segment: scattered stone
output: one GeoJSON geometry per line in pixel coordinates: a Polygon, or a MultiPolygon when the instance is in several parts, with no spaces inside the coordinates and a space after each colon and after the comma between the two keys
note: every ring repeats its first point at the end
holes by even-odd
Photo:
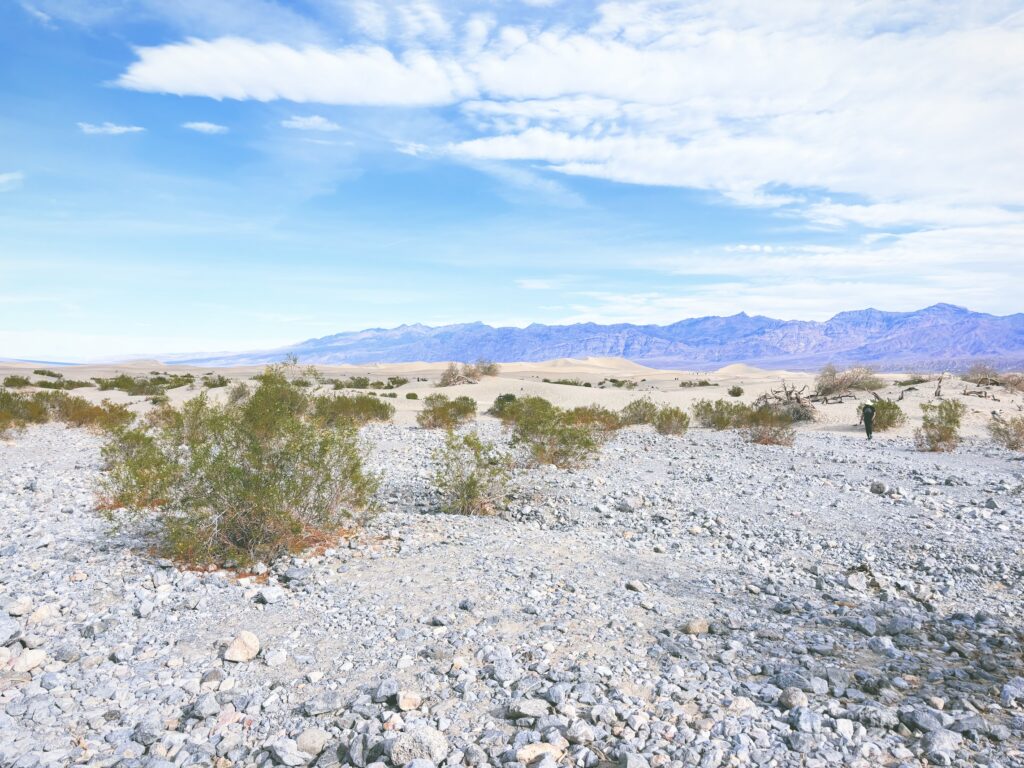
{"type": "Polygon", "coordinates": [[[232,662],[247,662],[253,660],[258,654],[260,650],[260,642],[257,636],[251,632],[243,630],[233,640],[224,653],[224,660],[232,662]]]}

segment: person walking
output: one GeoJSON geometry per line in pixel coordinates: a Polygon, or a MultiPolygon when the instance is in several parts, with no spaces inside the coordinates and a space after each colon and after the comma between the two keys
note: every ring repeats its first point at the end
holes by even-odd
{"type": "Polygon", "coordinates": [[[875,407],[870,403],[866,403],[862,408],[862,417],[868,441],[872,439],[873,431],[873,421],[875,414],[875,407]]]}

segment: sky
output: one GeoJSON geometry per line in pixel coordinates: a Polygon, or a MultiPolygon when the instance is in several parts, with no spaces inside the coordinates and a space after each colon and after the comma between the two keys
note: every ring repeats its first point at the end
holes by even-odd
{"type": "Polygon", "coordinates": [[[1024,1],[750,0],[587,2],[576,0],[13,0],[0,6],[0,358],[70,361],[150,354],[267,348],[348,330],[413,323],[487,322],[493,324],[600,322],[670,323],[687,317],[744,312],[786,319],[825,319],[838,312],[869,307],[905,312],[942,301],[1000,315],[1024,310],[1024,1]]]}

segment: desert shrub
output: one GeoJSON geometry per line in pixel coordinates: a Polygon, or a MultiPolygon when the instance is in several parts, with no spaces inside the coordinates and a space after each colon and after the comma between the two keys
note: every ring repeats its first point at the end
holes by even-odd
{"type": "Polygon", "coordinates": [[[170,400],[169,396],[163,393],[148,397],[147,400],[150,403],[154,405],[164,405],[169,404],[170,400]]]}
{"type": "Polygon", "coordinates": [[[395,407],[368,394],[355,394],[357,395],[334,396],[326,395],[313,398],[313,416],[321,425],[333,427],[341,426],[358,427],[373,421],[388,422],[394,415],[395,407]]]}
{"type": "Polygon", "coordinates": [[[238,382],[228,390],[227,401],[229,405],[236,405],[247,398],[251,393],[249,386],[243,382],[238,382]]]}
{"type": "Polygon", "coordinates": [[[689,426],[690,421],[689,417],[683,409],[672,406],[663,406],[658,410],[653,422],[655,428],[660,434],[673,435],[677,435],[685,433],[689,426]]]}
{"type": "Polygon", "coordinates": [[[63,374],[54,371],[50,369],[37,369],[33,370],[33,375],[41,376],[58,379],[63,378],[63,374]]]}
{"type": "Polygon", "coordinates": [[[209,389],[220,388],[230,385],[230,381],[226,376],[219,374],[215,375],[207,375],[202,378],[202,383],[204,387],[209,389]]]}
{"type": "Polygon", "coordinates": [[[482,440],[475,432],[460,436],[448,429],[444,445],[434,455],[437,468],[433,477],[433,485],[440,497],[442,511],[447,513],[473,515],[490,514],[507,497],[507,488],[511,467],[511,459],[492,444],[482,440]]]}
{"type": "Polygon", "coordinates": [[[622,424],[619,414],[607,408],[596,405],[579,406],[567,411],[566,416],[569,423],[590,428],[599,434],[607,434],[620,428],[622,424]]]}
{"type": "Polygon", "coordinates": [[[127,374],[119,374],[118,376],[107,378],[95,378],[94,380],[101,391],[118,390],[132,396],[150,396],[164,394],[167,390],[176,388],[194,383],[195,377],[191,374],[159,374],[148,377],[133,377],[127,374]]]}
{"type": "MultiPolygon", "coordinates": [[[[885,399],[872,402],[875,408],[875,414],[873,422],[873,429],[876,431],[886,431],[903,425],[906,421],[906,415],[897,403],[891,400],[885,399]]],[[[858,408],[858,415],[862,417],[862,413],[865,405],[861,404],[858,408]]]]}
{"type": "Polygon", "coordinates": [[[93,383],[88,381],[74,380],[62,378],[51,380],[40,380],[35,382],[35,386],[46,389],[67,391],[80,388],[95,387],[93,383]]]}
{"type": "Polygon", "coordinates": [[[620,413],[620,420],[623,425],[631,425],[652,424],[657,416],[659,408],[654,402],[647,398],[643,398],[632,401],[623,408],[620,413]]]}
{"type": "Polygon", "coordinates": [[[543,378],[542,381],[546,383],[569,386],[588,387],[592,386],[588,381],[586,383],[579,379],[575,378],[569,379],[570,378],[554,379],[543,378]]]}
{"type": "Polygon", "coordinates": [[[862,366],[840,371],[832,363],[823,367],[816,380],[816,394],[823,396],[829,396],[854,390],[867,391],[875,391],[886,387],[885,382],[879,378],[871,368],[862,366]]]}
{"type": "Polygon", "coordinates": [[[291,380],[291,384],[296,387],[305,388],[311,387],[313,383],[312,380],[303,377],[299,377],[291,380]]]}
{"type": "Polygon", "coordinates": [[[115,405],[106,400],[100,405],[93,404],[80,397],[66,395],[62,392],[44,392],[28,395],[0,390],[0,434],[11,428],[19,428],[28,424],[58,421],[77,427],[92,427],[103,430],[111,430],[125,427],[133,421],[134,416],[126,405],[115,405]]]}
{"type": "Polygon", "coordinates": [[[790,446],[795,442],[795,431],[792,426],[793,422],[788,415],[778,409],[766,406],[750,410],[747,418],[748,423],[745,429],[747,439],[753,443],[763,445],[777,445],[790,446]]]}
{"type": "Polygon", "coordinates": [[[437,384],[438,387],[446,387],[458,384],[477,383],[483,376],[496,376],[501,368],[495,363],[485,360],[480,360],[473,364],[464,364],[460,367],[457,363],[451,362],[443,372],[437,384]]]}
{"type": "Polygon", "coordinates": [[[695,402],[691,407],[694,418],[701,427],[710,428],[718,430],[747,426],[750,422],[752,410],[749,406],[720,399],[713,401],[703,399],[695,402]]]}
{"type": "Polygon", "coordinates": [[[414,392],[410,392],[406,393],[405,398],[409,400],[418,400],[418,394],[414,392]]]}
{"type": "Polygon", "coordinates": [[[13,374],[5,377],[3,381],[3,386],[9,388],[21,388],[30,386],[31,382],[27,377],[13,374]]]}
{"type": "Polygon", "coordinates": [[[767,408],[773,411],[778,415],[787,418],[791,423],[808,422],[813,422],[817,415],[814,407],[809,401],[795,399],[780,401],[763,395],[754,402],[753,407],[756,410],[760,408],[767,408]]]}
{"type": "Polygon", "coordinates": [[[370,378],[363,376],[354,376],[347,379],[337,380],[333,381],[333,387],[335,390],[348,388],[359,389],[366,389],[370,387],[370,378]]]}
{"type": "Polygon", "coordinates": [[[910,374],[907,378],[895,382],[897,386],[904,387],[908,387],[915,386],[926,383],[935,377],[924,374],[910,374]]]}
{"type": "Polygon", "coordinates": [[[1024,374],[1012,372],[1001,375],[1001,383],[1007,390],[1018,392],[1024,392],[1024,374]]]}
{"type": "Polygon", "coordinates": [[[384,388],[387,389],[395,389],[409,383],[409,379],[404,377],[396,376],[388,377],[387,382],[384,388]]]}
{"type": "Polygon", "coordinates": [[[417,423],[423,428],[440,428],[451,429],[473,418],[477,411],[476,403],[473,399],[466,396],[460,396],[453,400],[442,394],[436,393],[425,397],[423,408],[417,416],[417,423]]]}
{"type": "Polygon", "coordinates": [[[507,423],[510,419],[513,410],[517,401],[517,395],[510,393],[506,393],[497,396],[487,413],[498,418],[507,423]]]}
{"type": "Polygon", "coordinates": [[[994,414],[988,425],[989,432],[993,440],[1000,445],[1008,449],[1018,451],[1024,451],[1024,416],[1011,416],[1008,420],[994,414]]]}
{"type": "Polygon", "coordinates": [[[478,376],[479,377],[492,376],[497,376],[500,372],[500,366],[495,362],[485,359],[478,359],[476,363],[472,366],[478,376]]]}
{"type": "Polygon", "coordinates": [[[380,395],[380,397],[396,399],[397,397],[397,393],[393,392],[385,392],[380,395]]]}
{"type": "Polygon", "coordinates": [[[698,380],[686,380],[680,381],[679,386],[682,388],[692,388],[705,387],[718,386],[718,384],[706,379],[702,379],[698,380]]]}
{"type": "Polygon", "coordinates": [[[510,396],[501,396],[491,410],[504,422],[512,426],[514,443],[526,447],[534,461],[544,464],[551,464],[561,468],[579,467],[597,450],[600,440],[608,431],[601,423],[608,418],[595,411],[585,413],[581,410],[573,412],[558,408],[544,398],[530,396],[521,398],[503,399],[510,396]],[[498,401],[502,401],[502,405],[498,408],[498,401]]]}
{"type": "Polygon", "coordinates": [[[636,381],[623,380],[615,378],[608,378],[599,382],[598,386],[603,387],[606,383],[616,388],[621,388],[629,390],[635,389],[637,385],[636,381]]]}
{"type": "Polygon", "coordinates": [[[119,430],[102,451],[110,469],[100,485],[101,505],[109,519],[120,522],[145,519],[155,522],[160,533],[159,548],[167,555],[192,563],[247,564],[291,553],[359,521],[376,486],[376,479],[365,472],[355,430],[326,427],[315,418],[310,396],[290,384],[281,368],[272,366],[261,376],[259,385],[249,397],[233,405],[213,405],[204,393],[184,404],[180,410],[162,408],[142,427],[119,430]]]}
{"type": "Polygon", "coordinates": [[[937,404],[920,404],[923,412],[922,426],[914,431],[915,445],[918,451],[945,452],[954,450],[960,441],[959,430],[963,416],[966,412],[966,408],[960,400],[947,400],[937,404]]]}
{"type": "Polygon", "coordinates": [[[734,385],[727,390],[728,395],[732,397],[738,397],[742,396],[744,392],[743,388],[737,385],[734,385]]]}

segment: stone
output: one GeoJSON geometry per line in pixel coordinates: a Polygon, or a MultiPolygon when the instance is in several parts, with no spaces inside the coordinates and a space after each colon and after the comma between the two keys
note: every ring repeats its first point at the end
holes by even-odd
{"type": "Polygon", "coordinates": [[[642,755],[632,751],[628,751],[621,754],[618,762],[619,768],[650,768],[648,760],[642,755]]]}
{"type": "Polygon", "coordinates": [[[514,719],[522,717],[533,718],[538,718],[543,717],[550,712],[550,708],[547,702],[537,699],[524,699],[510,704],[509,711],[509,717],[514,719]]]}
{"type": "Polygon", "coordinates": [[[243,630],[235,637],[226,650],[223,657],[227,661],[239,663],[253,660],[258,654],[260,650],[260,642],[257,636],[251,632],[243,630]]]}
{"type": "Polygon", "coordinates": [[[400,689],[399,683],[396,679],[390,678],[382,681],[378,686],[373,694],[372,699],[375,703],[383,703],[388,701],[397,695],[400,689]]]}
{"type": "Polygon", "coordinates": [[[638,592],[638,593],[647,591],[647,585],[641,581],[637,580],[631,580],[626,582],[626,589],[629,591],[638,592]]]}
{"type": "Polygon", "coordinates": [[[555,745],[543,742],[537,742],[524,745],[517,750],[515,754],[517,761],[525,765],[529,765],[546,757],[550,757],[555,760],[558,760],[562,754],[562,750],[555,745]]]}
{"type": "Polygon", "coordinates": [[[7,613],[13,617],[20,617],[31,613],[32,609],[32,601],[27,597],[23,597],[14,601],[7,605],[7,613]]]}
{"type": "Polygon", "coordinates": [[[46,658],[45,652],[40,649],[29,649],[23,651],[14,661],[12,669],[16,673],[22,673],[30,671],[38,667],[44,663],[46,658]]]}
{"type": "Polygon", "coordinates": [[[332,713],[341,710],[344,706],[344,700],[340,692],[328,691],[317,695],[306,701],[303,706],[303,710],[307,716],[317,716],[332,713]]]}
{"type": "Polygon", "coordinates": [[[285,594],[284,590],[279,587],[273,586],[261,588],[257,596],[258,601],[263,604],[268,605],[276,604],[284,598],[285,594]]]}
{"type": "Polygon", "coordinates": [[[277,667],[286,663],[287,659],[287,652],[282,649],[275,649],[265,653],[265,662],[268,667],[277,667]]]}
{"type": "Polygon", "coordinates": [[[302,731],[296,739],[296,746],[299,751],[310,755],[314,758],[320,755],[323,750],[330,739],[330,734],[322,728],[316,727],[311,727],[302,731]]]}
{"type": "Polygon", "coordinates": [[[682,631],[688,635],[698,635],[708,633],[710,628],[709,621],[705,618],[699,617],[690,619],[683,624],[682,631]]]}
{"type": "Polygon", "coordinates": [[[436,764],[440,763],[447,757],[449,750],[449,744],[444,734],[434,728],[427,726],[419,726],[400,734],[395,740],[391,747],[391,761],[397,765],[403,765],[415,759],[422,759],[429,760],[436,764]]]}
{"type": "Polygon", "coordinates": [[[21,633],[21,629],[19,623],[13,619],[6,616],[0,615],[0,646],[5,646],[19,637],[21,633]]]}
{"type": "Polygon", "coordinates": [[[277,765],[292,766],[302,766],[307,764],[310,760],[309,754],[299,750],[296,741],[288,738],[277,739],[266,748],[277,765]]]}
{"type": "Polygon", "coordinates": [[[400,690],[395,696],[395,701],[397,708],[401,711],[410,711],[418,709],[422,703],[422,698],[417,692],[400,690]]]}
{"type": "Polygon", "coordinates": [[[942,728],[928,732],[921,740],[921,746],[929,762],[933,764],[947,766],[952,764],[957,750],[963,740],[961,734],[942,728]]]}
{"type": "Polygon", "coordinates": [[[808,704],[808,697],[800,688],[794,687],[788,687],[782,691],[779,697],[779,704],[781,708],[788,710],[800,707],[806,707],[808,704]]]}
{"type": "Polygon", "coordinates": [[[193,705],[192,710],[193,715],[201,719],[214,716],[220,713],[221,708],[216,696],[212,693],[205,693],[198,698],[193,705]]]}

